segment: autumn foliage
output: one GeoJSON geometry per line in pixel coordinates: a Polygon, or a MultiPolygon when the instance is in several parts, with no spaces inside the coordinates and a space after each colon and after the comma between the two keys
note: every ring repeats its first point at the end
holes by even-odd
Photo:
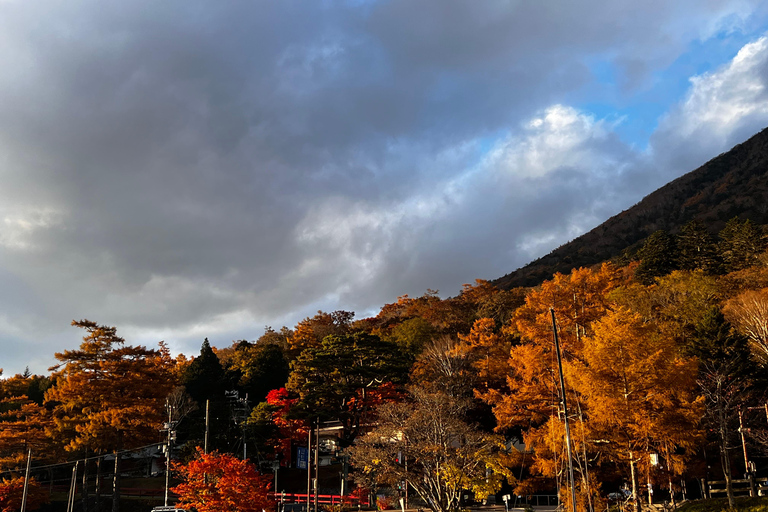
{"type": "Polygon", "coordinates": [[[274,509],[274,501],[268,497],[272,478],[268,475],[260,475],[252,464],[229,455],[216,452],[205,454],[199,447],[195,459],[186,464],[174,464],[174,469],[182,479],[182,483],[171,490],[179,496],[179,508],[201,512],[257,512],[274,509]]]}
{"type": "Polygon", "coordinates": [[[150,350],[145,347],[125,345],[123,338],[117,336],[115,328],[99,325],[91,321],[83,320],[72,324],[83,329],[87,332],[79,349],[55,354],[61,365],[54,368],[55,385],[46,392],[46,402],[53,410],[54,427],[51,434],[67,443],[67,450],[75,450],[86,445],[95,450],[110,451],[127,446],[135,446],[156,439],[158,426],[162,423],[164,402],[174,385],[171,375],[172,360],[166,350],[150,350]]]}
{"type": "MultiPolygon", "coordinates": [[[[20,477],[3,479],[0,485],[0,512],[16,512],[21,509],[24,485],[24,478],[20,477]]],[[[34,478],[30,478],[27,491],[26,510],[35,510],[39,509],[41,505],[49,501],[48,493],[40,486],[34,478]]]]}

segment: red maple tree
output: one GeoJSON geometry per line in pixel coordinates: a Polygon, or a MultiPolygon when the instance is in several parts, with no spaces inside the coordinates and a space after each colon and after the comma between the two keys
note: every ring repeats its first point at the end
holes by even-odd
{"type": "MultiPolygon", "coordinates": [[[[16,478],[4,479],[0,483],[0,512],[15,512],[20,510],[22,502],[24,485],[24,477],[14,477],[16,478]]],[[[38,510],[42,504],[49,502],[49,497],[47,492],[41,488],[34,478],[30,478],[27,491],[26,510],[38,510]]]]}
{"type": "Polygon", "coordinates": [[[196,458],[186,464],[174,464],[174,469],[185,481],[172,489],[179,497],[178,508],[200,512],[257,512],[274,509],[274,501],[268,497],[272,478],[268,475],[260,475],[250,462],[237,459],[231,455],[214,452],[206,455],[199,447],[196,458]]]}

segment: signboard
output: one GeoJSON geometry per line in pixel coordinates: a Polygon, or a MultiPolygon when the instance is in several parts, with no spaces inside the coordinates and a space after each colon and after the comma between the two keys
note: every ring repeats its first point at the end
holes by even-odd
{"type": "Polygon", "coordinates": [[[297,449],[297,469],[308,469],[308,453],[309,451],[307,447],[303,447],[299,446],[297,449]]]}

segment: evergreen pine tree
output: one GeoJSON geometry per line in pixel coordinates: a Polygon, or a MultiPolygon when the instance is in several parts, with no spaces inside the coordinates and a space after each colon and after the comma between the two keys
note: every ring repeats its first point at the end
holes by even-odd
{"type": "Polygon", "coordinates": [[[200,355],[191,362],[182,376],[182,383],[191,397],[200,404],[204,406],[206,400],[215,398],[218,399],[222,397],[226,388],[225,373],[216,354],[213,351],[207,338],[203,342],[201,349],[200,355]]]}
{"type": "Polygon", "coordinates": [[[734,506],[732,482],[733,469],[728,451],[729,446],[736,442],[735,437],[738,430],[738,410],[749,405],[749,401],[756,389],[756,379],[758,375],[758,368],[751,355],[747,337],[736,332],[718,309],[714,306],[697,327],[693,338],[687,349],[690,354],[696,356],[700,360],[698,383],[702,394],[705,398],[705,421],[720,447],[722,465],[730,507],[734,506]]]}
{"type": "Polygon", "coordinates": [[[743,269],[756,263],[757,256],[766,249],[766,245],[761,227],[754,225],[750,220],[740,221],[737,216],[729,220],[719,234],[720,240],[719,249],[724,261],[725,270],[729,272],[743,269]]]}
{"type": "Polygon", "coordinates": [[[651,284],[656,277],[664,276],[676,268],[677,263],[675,243],[674,239],[664,230],[658,230],[650,235],[646,240],[642,248],[639,252],[640,262],[636,270],[635,276],[642,284],[651,284]]]}
{"type": "Polygon", "coordinates": [[[702,224],[694,220],[681,227],[682,228],[676,240],[678,259],[678,267],[682,270],[695,270],[700,269],[704,271],[708,274],[716,273],[720,267],[715,243],[702,224]]]}

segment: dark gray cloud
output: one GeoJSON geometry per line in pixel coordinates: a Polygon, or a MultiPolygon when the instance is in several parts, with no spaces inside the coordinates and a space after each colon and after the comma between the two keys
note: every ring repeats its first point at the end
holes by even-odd
{"type": "Polygon", "coordinates": [[[132,340],[151,344],[164,337],[176,351],[194,352],[205,335],[221,346],[236,338],[256,338],[264,324],[290,324],[319,308],[370,312],[403,293],[418,294],[432,287],[451,295],[472,278],[496,278],[588,229],[678,173],[689,162],[716,152],[766,119],[758,96],[737,96],[750,110],[723,129],[722,136],[691,156],[682,156],[696,133],[668,136],[703,112],[709,86],[736,91],[744,78],[765,85],[765,65],[737,66],[697,79],[686,99],[666,116],[648,153],[618,139],[611,124],[565,103],[570,94],[592,101],[589,91],[638,88],[672,63],[693,41],[765,22],[765,11],[758,1],[572,3],[478,1],[375,2],[254,2],[242,4],[199,2],[0,2],[0,35],[0,335],[7,370],[19,371],[27,364],[39,372],[51,363],[53,352],[77,344],[79,333],[66,326],[75,317],[116,325],[132,340]],[[598,60],[616,68],[616,84],[600,83],[592,66],[598,60]]]}

